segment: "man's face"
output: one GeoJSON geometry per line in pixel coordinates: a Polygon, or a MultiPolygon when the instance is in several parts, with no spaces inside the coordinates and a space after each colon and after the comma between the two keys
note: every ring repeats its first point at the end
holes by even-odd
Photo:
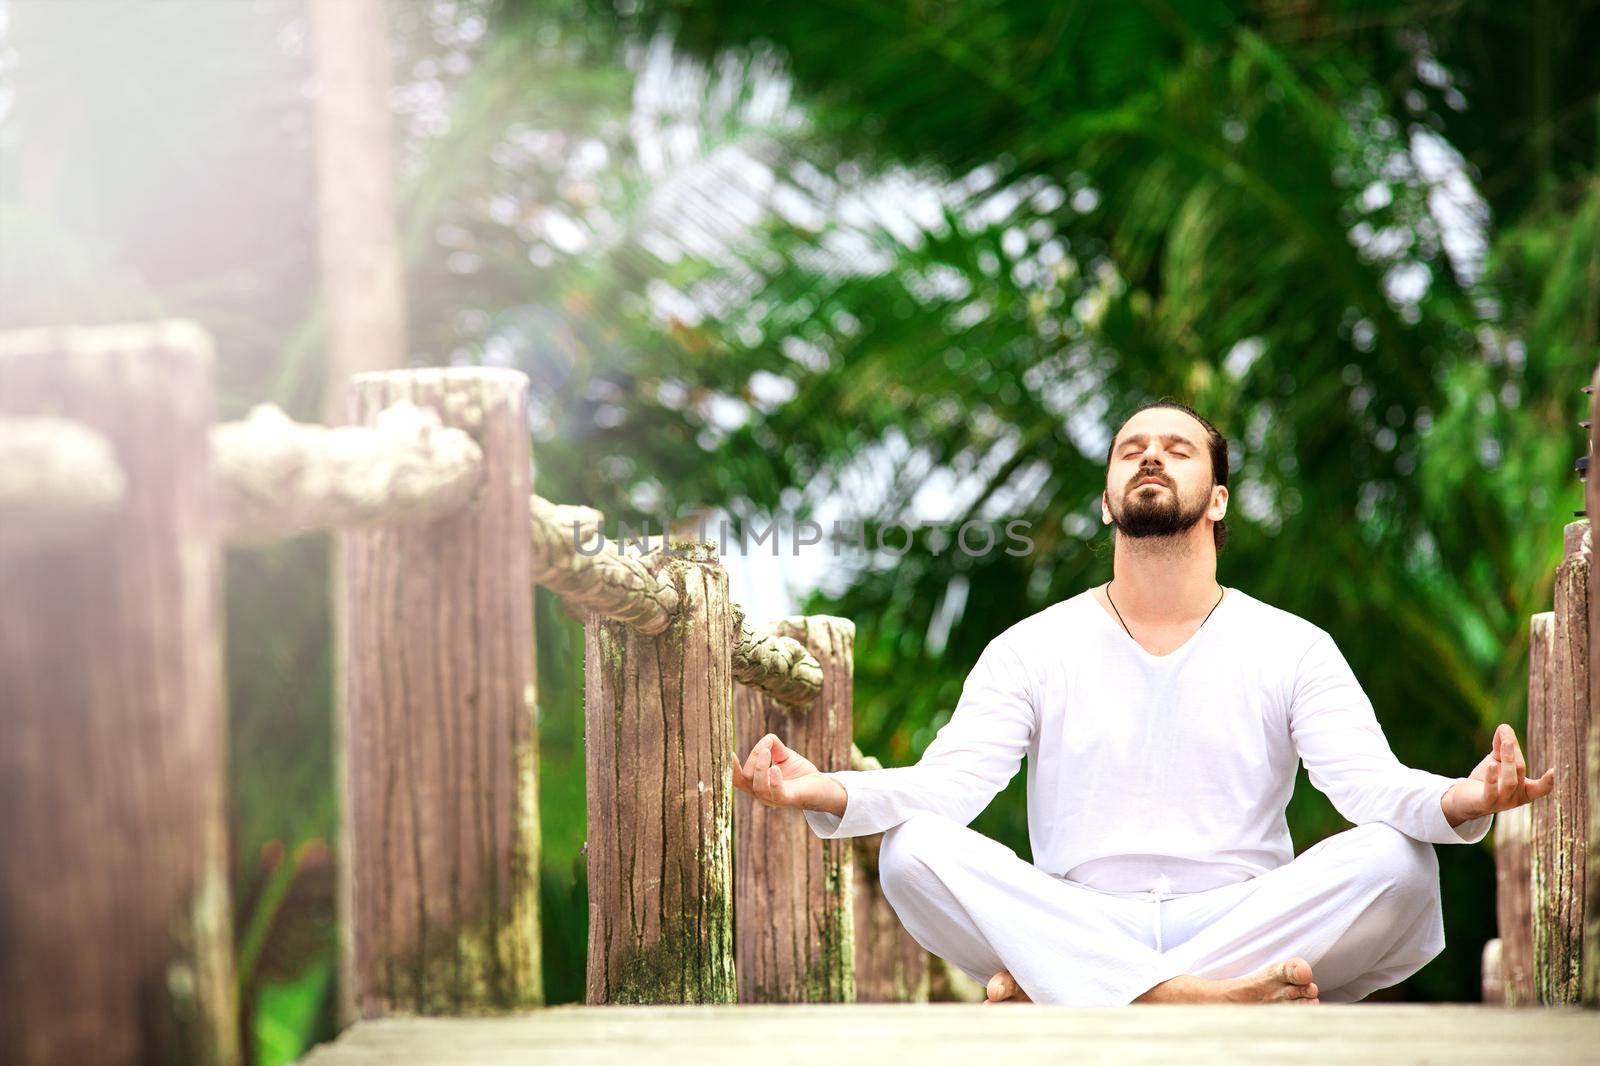
{"type": "Polygon", "coordinates": [[[1102,509],[1103,515],[1122,535],[1134,538],[1169,537],[1187,532],[1211,511],[1213,522],[1222,518],[1227,489],[1213,484],[1206,428],[1188,414],[1173,408],[1152,408],[1138,413],[1120,429],[1108,466],[1107,483],[1102,509]]]}

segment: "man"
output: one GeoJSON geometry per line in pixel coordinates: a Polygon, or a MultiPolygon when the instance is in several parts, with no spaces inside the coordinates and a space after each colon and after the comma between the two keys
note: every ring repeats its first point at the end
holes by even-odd
{"type": "Polygon", "coordinates": [[[1188,406],[1162,401],[1137,409],[1112,438],[1101,517],[1115,529],[1113,579],[1020,620],[989,643],[968,677],[954,713],[915,766],[824,773],[769,733],[733,771],[735,785],[770,805],[802,808],[813,832],[828,839],[884,832],[879,866],[882,891],[915,940],[988,986],[988,999],[1088,1005],[1140,1002],[1349,1002],[1412,975],[1444,947],[1435,843],[1475,843],[1488,832],[1493,815],[1549,793],[1554,771],[1531,781],[1510,726],[1497,727],[1491,751],[1465,779],[1404,767],[1391,752],[1369,701],[1331,637],[1316,625],[1216,581],[1216,559],[1226,540],[1228,454],[1225,438],[1188,406]],[[1354,827],[1293,856],[1285,814],[1298,762],[1354,827]],[[1031,864],[968,825],[1014,775],[1026,754],[1031,864]]]}

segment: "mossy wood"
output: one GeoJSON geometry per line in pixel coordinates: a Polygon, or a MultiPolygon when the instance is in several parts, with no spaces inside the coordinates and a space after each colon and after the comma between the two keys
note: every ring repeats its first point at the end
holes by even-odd
{"type": "Polygon", "coordinates": [[[1534,986],[1532,940],[1530,843],[1529,809],[1522,807],[1497,814],[1494,835],[1494,849],[1497,891],[1497,922],[1501,946],[1498,961],[1503,1000],[1507,1006],[1526,1006],[1537,1003],[1534,986]]]}
{"type": "Polygon", "coordinates": [[[625,623],[592,616],[586,627],[585,736],[587,778],[589,926],[586,1002],[592,1004],[730,1003],[735,999],[733,940],[733,802],[730,763],[734,743],[730,654],[732,619],[725,573],[709,545],[674,545],[672,552],[656,551],[643,556],[652,572],[666,577],[678,592],[678,608],[664,632],[646,636],[625,623]]]}
{"type": "MultiPolygon", "coordinates": [[[[821,840],[811,831],[801,810],[768,806],[741,790],[735,794],[736,962],[740,1003],[852,1002],[855,998],[852,894],[853,850],[851,839],[821,840]]],[[[734,700],[738,755],[742,760],[768,731],[823,769],[844,769],[850,764],[854,625],[849,620],[830,616],[785,618],[766,628],[766,634],[798,641],[820,666],[820,687],[806,703],[783,702],[777,695],[741,684],[736,686],[734,700]]]]}
{"type": "Polygon", "coordinates": [[[1588,588],[1590,555],[1585,538],[1588,524],[1586,520],[1567,524],[1564,539],[1564,558],[1556,572],[1546,692],[1537,718],[1529,718],[1529,774],[1540,774],[1554,766],[1556,777],[1553,793],[1531,806],[1532,931],[1535,992],[1540,1003],[1563,1004],[1579,1002],[1582,988],[1582,948],[1587,852],[1587,804],[1586,740],[1588,731],[1588,588]]]}
{"type": "Polygon", "coordinates": [[[371,1017],[397,1011],[455,1013],[533,1006],[541,1003],[534,635],[527,515],[531,479],[524,374],[504,369],[467,368],[358,374],[351,387],[351,422],[371,425],[382,410],[402,400],[437,411],[445,425],[469,432],[483,451],[483,478],[477,494],[463,508],[435,521],[343,532],[343,650],[346,879],[340,887],[347,1016],[371,1017]]]}
{"type": "MultiPolygon", "coordinates": [[[[1584,761],[1587,775],[1587,823],[1588,829],[1583,944],[1582,1001],[1589,1007],[1600,1007],[1600,722],[1600,671],[1590,671],[1588,681],[1588,723],[1584,761]]],[[[1585,480],[1585,513],[1590,516],[1600,515],[1600,468],[1596,467],[1593,428],[1600,415],[1600,366],[1592,373],[1586,451],[1589,473],[1585,480]]],[[[1595,588],[1600,579],[1591,565],[1588,573],[1587,606],[1589,662],[1597,662],[1596,642],[1600,640],[1600,589],[1595,588]]]]}

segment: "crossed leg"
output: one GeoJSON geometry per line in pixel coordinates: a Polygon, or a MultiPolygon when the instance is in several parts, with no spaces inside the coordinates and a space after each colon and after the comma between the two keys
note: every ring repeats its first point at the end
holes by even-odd
{"type": "Polygon", "coordinates": [[[1287,864],[1242,884],[1173,901],[1174,918],[1195,932],[1165,953],[1188,974],[1203,978],[1230,976],[1294,954],[1310,963],[1324,1002],[1352,1002],[1412,975],[1442,950],[1444,941],[1437,858],[1431,844],[1416,840],[1381,822],[1354,828],[1324,839],[1287,864]]]}
{"type": "Polygon", "coordinates": [[[886,832],[879,861],[881,889],[917,943],[984,983],[1005,970],[1024,997],[1043,1004],[1102,1005],[1169,1000],[1353,1000],[1415,972],[1443,947],[1436,864],[1432,848],[1383,825],[1363,826],[1323,841],[1289,864],[1242,884],[1171,899],[1161,904],[1163,926],[1193,932],[1163,953],[1150,944],[1151,903],[1099,893],[1050,875],[990,838],[940,815],[918,814],[886,832]]]}
{"type": "Polygon", "coordinates": [[[1182,974],[1183,970],[1142,941],[1138,907],[1053,876],[1017,856],[1010,848],[946,817],[921,812],[885,832],[879,856],[880,887],[905,928],[918,943],[982,983],[1001,970],[1008,970],[1026,995],[1035,1002],[1086,1005],[1126,1003],[1154,985],[1182,974]]]}

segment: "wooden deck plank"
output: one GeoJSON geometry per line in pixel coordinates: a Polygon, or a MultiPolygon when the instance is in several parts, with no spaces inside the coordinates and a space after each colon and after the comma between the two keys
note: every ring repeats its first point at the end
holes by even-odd
{"type": "Polygon", "coordinates": [[[1302,1007],[1144,1007],[1085,1009],[1029,1005],[934,1004],[847,1005],[560,1006],[513,1016],[486,1018],[393,1018],[361,1023],[302,1060],[304,1066],[497,1066],[543,1063],[657,1066],[688,1061],[700,1066],[818,1066],[907,1066],[970,1065],[1000,1051],[1009,1061],[1110,1062],[1133,1064],[1353,1064],[1377,1066],[1394,1063],[1592,1063],[1600,1061],[1600,1013],[1575,1008],[1514,1010],[1473,1005],[1365,1005],[1302,1007]]]}

